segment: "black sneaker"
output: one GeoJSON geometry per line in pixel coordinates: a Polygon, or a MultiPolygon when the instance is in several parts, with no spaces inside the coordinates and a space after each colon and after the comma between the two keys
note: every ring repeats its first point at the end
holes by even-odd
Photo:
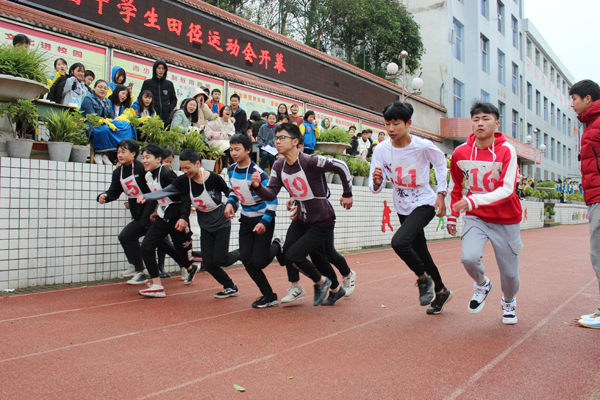
{"type": "Polygon", "coordinates": [[[270,296],[262,296],[252,303],[252,307],[255,308],[262,308],[273,307],[278,306],[277,294],[274,294],[270,296]]]}
{"type": "Polygon", "coordinates": [[[169,278],[172,276],[164,270],[164,265],[160,266],[159,264],[159,278],[164,279],[169,278]]]}
{"type": "Polygon", "coordinates": [[[140,285],[148,282],[147,276],[142,272],[136,272],[136,273],[132,278],[127,281],[128,284],[135,285],[140,285]]]}
{"type": "Polygon", "coordinates": [[[226,288],[221,292],[215,293],[214,296],[216,298],[221,298],[234,297],[239,295],[239,293],[237,287],[235,285],[231,288],[226,288]]]}
{"type": "Polygon", "coordinates": [[[475,282],[473,286],[474,290],[474,293],[471,300],[469,304],[468,311],[471,313],[477,313],[481,311],[485,305],[485,301],[488,295],[491,291],[493,287],[492,283],[488,279],[487,283],[481,286],[475,282]]]}
{"type": "Polygon", "coordinates": [[[335,293],[330,291],[327,299],[323,301],[321,305],[324,306],[333,306],[337,300],[338,300],[344,297],[346,293],[343,287],[340,286],[340,287],[339,291],[335,293]]]}
{"type": "Polygon", "coordinates": [[[435,299],[427,310],[427,314],[432,315],[437,315],[441,313],[445,304],[451,300],[453,296],[453,294],[449,289],[445,288],[445,291],[441,293],[437,293],[435,299]]]}
{"type": "Polygon", "coordinates": [[[331,285],[331,281],[329,278],[325,277],[325,282],[321,284],[315,284],[314,287],[314,306],[318,306],[322,304],[326,297],[331,285]]]}
{"type": "Polygon", "coordinates": [[[241,254],[239,250],[240,249],[236,249],[231,252],[231,253],[233,261],[231,265],[235,264],[236,263],[241,260],[241,254]]]}
{"type": "Polygon", "coordinates": [[[273,239],[273,243],[275,243],[279,245],[279,250],[277,254],[276,253],[276,258],[280,266],[285,266],[285,261],[283,255],[283,243],[281,238],[277,236],[273,239]]]}
{"type": "Polygon", "coordinates": [[[426,306],[432,303],[436,296],[434,288],[434,284],[430,276],[425,277],[427,278],[417,280],[416,285],[419,289],[420,299],[420,306],[426,306]]]}
{"type": "Polygon", "coordinates": [[[190,285],[193,281],[198,271],[198,267],[196,264],[192,264],[191,269],[192,270],[188,270],[188,274],[187,278],[184,283],[186,285],[190,285]]]}

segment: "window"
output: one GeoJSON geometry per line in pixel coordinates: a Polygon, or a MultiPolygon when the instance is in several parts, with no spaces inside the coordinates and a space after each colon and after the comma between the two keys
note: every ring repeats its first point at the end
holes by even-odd
{"type": "Polygon", "coordinates": [[[505,55],[499,48],[498,51],[498,82],[503,85],[505,85],[505,73],[504,69],[505,63],[505,55]]]}
{"type": "Polygon", "coordinates": [[[535,52],[535,63],[538,68],[541,68],[541,54],[540,52],[536,47],[535,52]]]}
{"type": "Polygon", "coordinates": [[[566,83],[563,79],[562,84],[563,91],[565,96],[568,96],[566,89],[566,83]]]}
{"type": "Polygon", "coordinates": [[[567,126],[568,130],[565,132],[567,135],[571,135],[572,134],[571,125],[571,120],[569,117],[568,121],[568,125],[567,126]]]}
{"type": "Polygon", "coordinates": [[[540,116],[541,114],[541,106],[540,102],[541,96],[540,92],[537,89],[536,92],[536,115],[540,116]]]}
{"type": "Polygon", "coordinates": [[[568,167],[571,167],[571,148],[568,148],[568,167]]]}
{"type": "Polygon", "coordinates": [[[463,104],[463,100],[464,84],[458,80],[454,79],[454,118],[461,118],[463,114],[462,112],[463,104]]]}
{"type": "Polygon", "coordinates": [[[518,94],[517,89],[518,91],[518,66],[514,63],[512,63],[512,91],[514,94],[518,94]]]}
{"type": "Polygon", "coordinates": [[[561,110],[557,108],[556,121],[556,126],[559,132],[561,131],[561,110]]]}
{"type": "Polygon", "coordinates": [[[548,76],[548,61],[545,57],[543,60],[543,71],[544,75],[548,76]]]}
{"type": "Polygon", "coordinates": [[[533,58],[532,55],[532,43],[528,38],[526,42],[527,44],[527,57],[531,59],[533,58]]]}
{"type": "Polygon", "coordinates": [[[520,75],[519,80],[519,91],[520,103],[523,104],[524,100],[523,83],[523,77],[524,76],[520,75]]]}
{"type": "Polygon", "coordinates": [[[566,116],[563,112],[562,117],[562,132],[566,134],[569,134],[566,129],[566,116]]]}
{"type": "MultiPolygon", "coordinates": [[[[535,139],[533,135],[533,128],[531,124],[527,124],[527,136],[530,136],[533,142],[534,138],[535,139]]],[[[529,143],[530,145],[533,143],[529,143]]]]}
{"type": "Polygon", "coordinates": [[[511,16],[512,39],[513,47],[514,47],[518,49],[519,48],[518,43],[518,23],[517,19],[513,16],[511,16]]]}
{"type": "Polygon", "coordinates": [[[555,72],[554,67],[551,66],[550,69],[550,78],[552,83],[555,84],[556,84],[555,77],[555,72]]]}
{"type": "Polygon", "coordinates": [[[535,136],[536,148],[539,148],[540,144],[540,132],[539,128],[536,128],[535,136]]]}
{"type": "MultiPolygon", "coordinates": [[[[543,142],[546,147],[547,150],[548,148],[548,134],[545,134],[544,132],[544,142],[543,142]]],[[[548,151],[545,151],[544,153],[544,157],[547,158],[548,158],[548,151]]]]}
{"type": "Polygon", "coordinates": [[[500,119],[500,123],[499,130],[500,132],[504,132],[504,123],[505,109],[505,105],[503,102],[499,101],[498,103],[498,107],[500,116],[499,121],[500,119]]]}
{"type": "Polygon", "coordinates": [[[464,26],[458,21],[454,18],[454,24],[455,40],[453,44],[453,54],[456,59],[462,62],[464,58],[463,41],[463,34],[464,26]]]}
{"type": "Polygon", "coordinates": [[[532,86],[528,81],[527,84],[527,107],[529,110],[533,110],[532,105],[532,86]]]}
{"type": "Polygon", "coordinates": [[[487,92],[483,90],[481,90],[481,101],[489,103],[490,101],[490,94],[487,92]]]}
{"type": "Polygon", "coordinates": [[[481,0],[481,14],[487,19],[489,19],[489,1],[487,0],[481,0]]]}
{"type": "Polygon", "coordinates": [[[501,1],[497,1],[497,14],[498,26],[498,30],[503,36],[504,34],[504,5],[501,1]]]}
{"type": "Polygon", "coordinates": [[[561,164],[561,143],[559,140],[557,143],[557,154],[556,156],[558,165],[559,164],[561,164]]]}
{"type": "Polygon", "coordinates": [[[490,70],[489,49],[489,41],[485,36],[481,35],[480,40],[481,38],[481,42],[480,44],[481,48],[482,62],[482,70],[487,73],[489,74],[490,70]]]}
{"type": "Polygon", "coordinates": [[[522,143],[524,140],[524,122],[523,118],[520,119],[519,130],[519,139],[522,143]]]}
{"type": "Polygon", "coordinates": [[[552,126],[555,126],[554,122],[555,108],[554,104],[552,102],[551,105],[551,119],[550,121],[552,126]]]}
{"type": "Polygon", "coordinates": [[[518,117],[519,115],[517,111],[513,109],[512,112],[512,137],[516,139],[517,138],[518,130],[518,117]]]}
{"type": "Polygon", "coordinates": [[[562,164],[565,165],[566,165],[566,147],[567,146],[563,145],[562,150],[562,164]]]}
{"type": "Polygon", "coordinates": [[[550,157],[551,161],[554,161],[555,159],[555,139],[553,138],[551,138],[551,153],[550,157]]]}
{"type": "Polygon", "coordinates": [[[523,41],[522,34],[523,33],[519,33],[519,42],[520,56],[520,60],[523,61],[524,57],[523,41]]]}
{"type": "Polygon", "coordinates": [[[548,121],[548,100],[545,96],[544,99],[544,112],[543,117],[545,121],[548,121]]]}

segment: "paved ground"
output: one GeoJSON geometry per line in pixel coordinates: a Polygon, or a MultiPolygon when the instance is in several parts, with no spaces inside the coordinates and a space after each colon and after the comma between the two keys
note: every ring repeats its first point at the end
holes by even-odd
{"type": "MultiPolygon", "coordinates": [[[[473,315],[466,312],[473,285],[460,263],[460,242],[456,239],[429,244],[447,286],[456,294],[440,316],[428,316],[418,302],[414,276],[390,249],[347,255],[348,261],[358,274],[356,293],[332,307],[313,307],[311,283],[302,278],[310,294],[292,305],[261,310],[250,309],[250,303],[260,294],[243,269],[228,271],[242,292],[238,298],[216,300],[211,295],[220,288],[210,276],[203,274],[189,287],[176,278],[166,281],[167,299],[142,299],[132,285],[116,283],[0,297],[0,399],[93,399],[97,398],[230,399],[324,399],[600,399],[600,331],[582,328],[573,322],[576,315],[592,312],[599,302],[598,285],[589,261],[589,233],[587,225],[561,227],[522,232],[525,248],[521,257],[521,291],[518,297],[518,325],[506,326],[501,323],[499,276],[490,244],[483,259],[495,287],[483,312],[473,315]],[[236,392],[234,383],[247,389],[245,393],[236,392]]],[[[273,265],[265,271],[281,298],[288,288],[284,268],[273,265]]]]}

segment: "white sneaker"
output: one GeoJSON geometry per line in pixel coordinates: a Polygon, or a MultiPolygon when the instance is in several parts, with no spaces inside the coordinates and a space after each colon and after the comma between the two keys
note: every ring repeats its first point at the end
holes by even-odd
{"type": "Polygon", "coordinates": [[[592,314],[583,315],[579,318],[582,319],[591,319],[595,318],[600,317],[600,308],[599,308],[592,314]]]}
{"type": "Polygon", "coordinates": [[[182,281],[186,281],[188,277],[188,272],[186,268],[181,268],[181,279],[182,281]]]}
{"type": "Polygon", "coordinates": [[[503,311],[503,317],[502,322],[505,324],[517,324],[516,307],[517,303],[516,298],[511,302],[506,302],[502,297],[501,304],[503,311]]]}
{"type": "Polygon", "coordinates": [[[140,285],[148,282],[147,276],[144,273],[136,272],[134,276],[129,280],[126,282],[129,284],[136,285],[140,285]]]}
{"type": "Polygon", "coordinates": [[[102,155],[100,154],[95,154],[94,159],[94,163],[97,164],[103,164],[102,157],[102,155]]]}
{"type": "Polygon", "coordinates": [[[475,282],[473,286],[474,290],[474,293],[471,300],[469,304],[468,311],[471,313],[477,313],[481,311],[485,305],[485,301],[493,286],[488,278],[487,284],[480,286],[475,282]]]}
{"type": "Polygon", "coordinates": [[[111,165],[112,167],[113,163],[110,160],[106,155],[103,155],[102,158],[103,163],[106,165],[111,165]]]}
{"type": "Polygon", "coordinates": [[[349,297],[354,291],[355,289],[355,285],[356,275],[355,271],[351,270],[351,274],[347,277],[343,277],[343,284],[342,286],[346,292],[345,297],[349,297]]]}
{"type": "Polygon", "coordinates": [[[147,289],[140,290],[139,293],[140,295],[148,297],[154,297],[161,298],[166,297],[165,291],[163,286],[155,284],[150,284],[147,289]]]}
{"type": "Polygon", "coordinates": [[[307,294],[306,293],[305,289],[301,286],[297,287],[291,286],[291,287],[288,292],[287,295],[280,300],[281,303],[290,303],[295,301],[301,297],[302,297],[307,294]]]}
{"type": "Polygon", "coordinates": [[[120,276],[124,278],[129,277],[131,277],[135,275],[136,271],[135,267],[132,265],[130,265],[127,270],[121,273],[120,276]]]}

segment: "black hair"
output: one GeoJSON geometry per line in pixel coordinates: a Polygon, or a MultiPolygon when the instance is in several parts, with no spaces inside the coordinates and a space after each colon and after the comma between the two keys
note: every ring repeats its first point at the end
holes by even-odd
{"type": "Polygon", "coordinates": [[[216,88],[212,90],[211,94],[217,92],[217,93],[221,93],[220,89],[216,88]]]}
{"type": "Polygon", "coordinates": [[[230,96],[230,101],[233,98],[237,98],[239,102],[241,100],[239,95],[236,93],[235,93],[230,96]]]}
{"type": "Polygon", "coordinates": [[[284,121],[282,120],[287,119],[289,123],[289,118],[287,114],[278,114],[277,118],[277,122],[284,121]]]}
{"type": "Polygon", "coordinates": [[[166,158],[170,157],[173,157],[173,154],[171,150],[167,148],[163,148],[163,154],[162,158],[163,162],[166,158]]]}
{"type": "Polygon", "coordinates": [[[117,150],[121,148],[124,148],[134,153],[136,158],[139,154],[139,144],[136,140],[130,139],[124,139],[126,140],[121,140],[117,145],[117,150]]]}
{"type": "Polygon", "coordinates": [[[68,66],[68,65],[67,61],[63,58],[57,58],[54,62],[54,68],[56,69],[57,64],[60,60],[61,61],[66,65],[68,66]]]}
{"type": "Polygon", "coordinates": [[[280,103],[277,108],[277,114],[283,114],[287,115],[288,113],[288,108],[286,104],[282,103],[280,103]],[[284,113],[280,113],[279,110],[279,108],[283,105],[285,107],[285,111],[284,113]]]}
{"type": "Polygon", "coordinates": [[[390,104],[384,108],[383,113],[384,121],[401,120],[406,123],[410,120],[414,111],[413,107],[411,104],[399,101],[390,104]]]}
{"type": "Polygon", "coordinates": [[[222,117],[223,115],[223,111],[224,113],[225,108],[229,108],[230,112],[232,112],[231,107],[228,105],[224,105],[226,106],[223,106],[219,112],[219,116],[222,117]]]}
{"type": "Polygon", "coordinates": [[[123,84],[127,81],[126,80],[127,76],[125,70],[122,68],[121,68],[117,70],[114,77],[114,81],[115,83],[117,82],[117,78],[121,75],[123,76],[123,81],[120,83],[123,84]]]}
{"type": "Polygon", "coordinates": [[[500,116],[499,111],[497,107],[490,103],[485,103],[476,101],[472,106],[470,110],[470,113],[471,117],[478,114],[482,113],[487,114],[494,114],[496,118],[496,120],[499,120],[500,116]]]}
{"type": "Polygon", "coordinates": [[[252,142],[249,136],[245,134],[241,134],[239,133],[232,136],[229,141],[230,144],[239,144],[243,145],[244,149],[247,150],[252,150],[252,142]]]}
{"type": "Polygon", "coordinates": [[[366,133],[371,133],[372,135],[373,131],[370,129],[365,130],[368,132],[366,133]]]}
{"type": "Polygon", "coordinates": [[[84,71],[85,73],[85,66],[81,63],[75,63],[73,64],[72,64],[68,71],[68,76],[73,76],[76,69],[82,68],[84,71]]]}
{"type": "Polygon", "coordinates": [[[368,132],[368,130],[362,130],[361,133],[361,135],[369,133],[368,132]]]}
{"type": "Polygon", "coordinates": [[[165,153],[164,154],[164,149],[159,146],[155,144],[149,144],[144,148],[142,152],[145,153],[152,155],[156,158],[160,158],[162,163],[162,161],[165,153]]]}
{"type": "Polygon", "coordinates": [[[290,110],[292,107],[296,107],[298,108],[300,107],[296,104],[292,104],[290,107],[290,110]]]}
{"type": "Polygon", "coordinates": [[[596,101],[596,100],[600,99],[600,88],[598,84],[592,80],[586,79],[587,80],[582,80],[574,84],[569,91],[570,96],[574,95],[578,95],[582,100],[590,94],[592,101],[596,101]]]}
{"type": "Polygon", "coordinates": [[[349,125],[348,132],[350,129],[354,129],[356,132],[357,128],[357,127],[353,125],[351,125],[350,127],[349,125]]]}
{"type": "Polygon", "coordinates": [[[126,86],[119,84],[118,84],[113,91],[109,98],[113,104],[119,104],[125,107],[125,108],[129,108],[131,105],[131,98],[129,94],[129,90],[126,86]],[[121,103],[120,104],[119,93],[123,91],[127,91],[128,94],[125,100],[121,103]]]}
{"type": "Polygon", "coordinates": [[[96,81],[94,85],[94,88],[98,86],[98,84],[103,83],[107,84],[107,86],[108,86],[107,82],[105,80],[101,79],[100,79],[96,81]]]}
{"type": "Polygon", "coordinates": [[[277,120],[277,114],[273,112],[267,112],[266,115],[267,113],[266,117],[268,120],[268,117],[272,115],[276,117],[277,120]]]}
{"type": "Polygon", "coordinates": [[[210,94],[210,89],[207,87],[205,87],[201,89],[207,94],[207,96],[211,97],[209,96],[210,94]]]}
{"type": "Polygon", "coordinates": [[[264,118],[268,116],[269,112],[264,112],[261,114],[261,118],[264,118]]]}
{"type": "Polygon", "coordinates": [[[315,116],[315,112],[311,110],[308,110],[304,115],[303,119],[305,120],[303,121],[307,121],[310,115],[315,116]]]}
{"type": "Polygon", "coordinates": [[[259,112],[257,111],[252,111],[251,116],[250,114],[250,119],[256,121],[260,120],[261,118],[261,116],[259,112]]]}
{"type": "Polygon", "coordinates": [[[144,107],[143,98],[144,95],[148,95],[153,99],[148,107],[148,111],[150,115],[154,113],[154,100],[152,92],[149,90],[144,90],[143,92],[142,90],[138,96],[137,101],[140,108],[140,111],[143,111],[144,107]]]}
{"type": "Polygon", "coordinates": [[[93,71],[89,70],[85,70],[84,78],[89,77],[87,76],[91,76],[93,80],[94,78],[95,80],[95,73],[93,71]]]}
{"type": "Polygon", "coordinates": [[[275,134],[281,131],[285,130],[292,138],[293,141],[293,139],[297,139],[299,140],[298,145],[302,145],[304,142],[304,136],[302,135],[298,126],[292,123],[287,122],[289,123],[285,123],[278,125],[275,129],[275,134]]]}
{"type": "Polygon", "coordinates": [[[180,161],[188,161],[194,164],[197,162],[201,161],[201,156],[196,152],[191,149],[185,149],[181,152],[180,157],[180,161]]]}
{"type": "Polygon", "coordinates": [[[31,41],[28,36],[27,36],[23,34],[18,34],[14,36],[12,42],[14,47],[22,44],[25,44],[29,46],[31,43],[31,41]]]}

